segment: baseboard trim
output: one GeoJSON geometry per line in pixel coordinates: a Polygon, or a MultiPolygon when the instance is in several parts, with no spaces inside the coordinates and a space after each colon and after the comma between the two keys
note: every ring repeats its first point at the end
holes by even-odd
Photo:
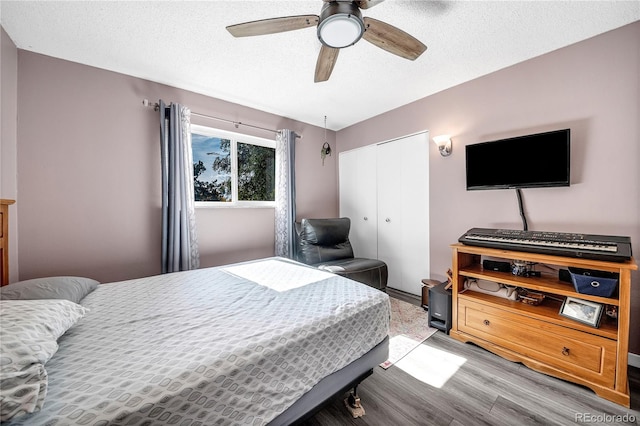
{"type": "Polygon", "coordinates": [[[413,304],[420,306],[421,304],[421,298],[420,296],[387,286],[386,291],[389,296],[413,304]]]}
{"type": "Polygon", "coordinates": [[[640,355],[632,353],[628,353],[628,365],[638,368],[640,368],[640,355]]]}

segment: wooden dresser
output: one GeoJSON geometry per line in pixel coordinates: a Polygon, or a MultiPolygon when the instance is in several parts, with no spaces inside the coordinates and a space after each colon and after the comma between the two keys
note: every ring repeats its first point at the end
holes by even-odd
{"type": "Polygon", "coordinates": [[[9,265],[8,261],[9,255],[8,249],[9,241],[9,230],[8,226],[9,220],[9,210],[8,206],[14,204],[16,200],[0,199],[0,277],[0,285],[3,286],[9,284],[9,265]]]}
{"type": "Polygon", "coordinates": [[[460,341],[474,343],[509,360],[522,363],[535,370],[588,387],[601,397],[628,407],[630,403],[627,372],[631,274],[638,267],[633,260],[621,263],[546,255],[453,244],[452,326],[450,335],[460,341]],[[618,291],[610,298],[577,293],[572,284],[559,280],[555,269],[570,267],[619,273],[618,291]],[[618,321],[604,316],[598,329],[559,314],[563,299],[568,296],[618,308],[618,321]],[[541,304],[536,306],[470,290],[464,291],[464,280],[476,278],[544,293],[549,296],[541,304]],[[521,277],[510,273],[482,269],[482,258],[508,262],[518,260],[537,263],[536,270],[541,272],[541,277],[521,277]]]}

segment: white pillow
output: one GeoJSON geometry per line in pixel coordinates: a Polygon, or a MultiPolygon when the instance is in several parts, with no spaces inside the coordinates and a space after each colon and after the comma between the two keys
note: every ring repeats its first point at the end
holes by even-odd
{"type": "Polygon", "coordinates": [[[0,300],[0,383],[0,421],[6,421],[16,416],[34,412],[42,407],[47,388],[47,375],[44,365],[48,362],[58,349],[57,339],[76,323],[86,312],[86,308],[67,300],[44,299],[46,300],[0,300]]]}

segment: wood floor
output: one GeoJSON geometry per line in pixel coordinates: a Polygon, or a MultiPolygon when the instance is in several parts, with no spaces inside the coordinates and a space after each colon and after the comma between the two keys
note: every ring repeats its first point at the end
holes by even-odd
{"type": "Polygon", "coordinates": [[[631,410],[600,398],[589,389],[536,372],[518,363],[513,363],[472,344],[460,343],[439,331],[397,364],[386,370],[375,368],[374,373],[357,388],[367,415],[354,420],[346,411],[342,398],[334,400],[305,424],[309,426],[352,425],[366,426],[435,425],[468,426],[473,425],[561,425],[594,424],[607,425],[640,424],[640,370],[630,366],[631,410]],[[425,378],[438,377],[456,368],[455,373],[443,384],[426,383],[413,376],[425,378]],[[434,359],[438,359],[438,365],[433,369],[434,359]]]}

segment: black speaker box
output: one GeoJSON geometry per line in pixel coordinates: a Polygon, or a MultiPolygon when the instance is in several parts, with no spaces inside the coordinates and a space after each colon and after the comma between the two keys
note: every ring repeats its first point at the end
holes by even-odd
{"type": "Polygon", "coordinates": [[[511,272],[511,266],[510,262],[493,261],[489,260],[484,260],[483,263],[483,268],[486,270],[490,270],[504,272],[511,272]]]}
{"type": "Polygon", "coordinates": [[[448,334],[452,325],[452,320],[451,307],[452,301],[451,290],[445,290],[446,282],[445,282],[429,289],[428,306],[428,326],[441,330],[448,334]]]}

